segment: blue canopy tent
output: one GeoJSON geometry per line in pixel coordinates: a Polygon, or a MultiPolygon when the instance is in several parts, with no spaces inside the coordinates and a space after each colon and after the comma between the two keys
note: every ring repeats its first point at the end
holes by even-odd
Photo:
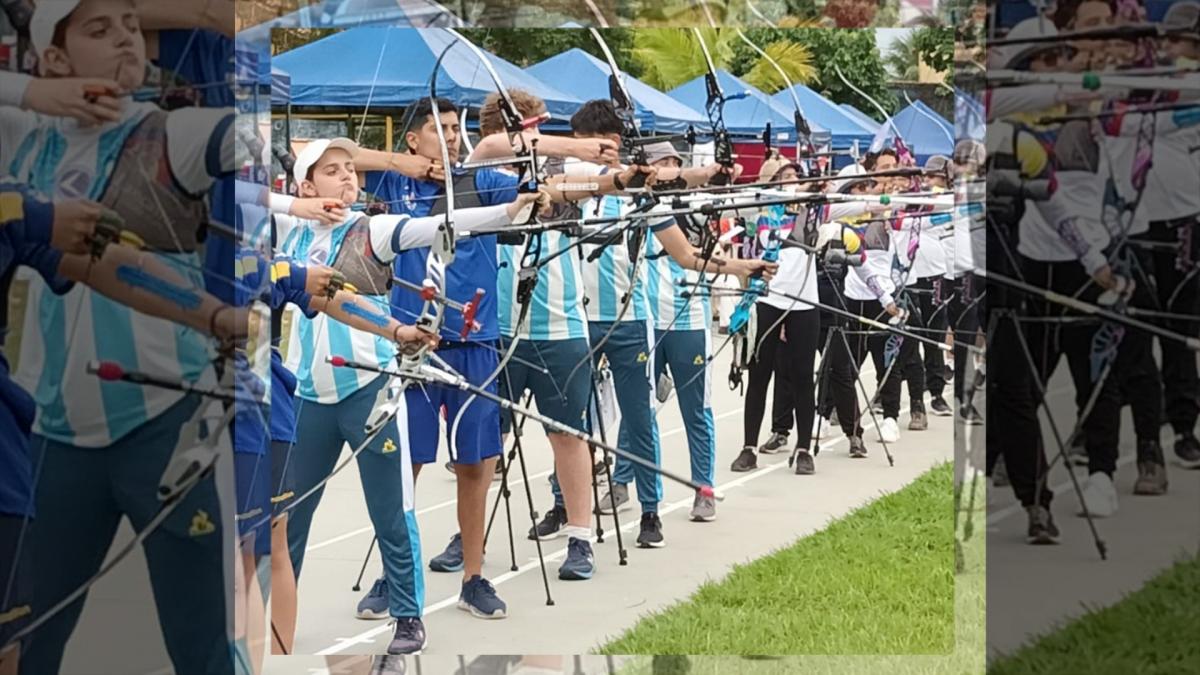
{"type": "MultiPolygon", "coordinates": [[[[717,71],[718,82],[728,99],[724,109],[724,120],[728,129],[734,136],[759,138],[769,123],[771,128],[771,140],[774,145],[794,144],[797,136],[793,118],[794,106],[777,103],[767,94],[722,69],[717,71]]],[[[667,92],[668,96],[694,109],[704,110],[707,93],[705,76],[700,76],[667,92]]],[[[829,132],[817,125],[811,125],[815,143],[820,144],[829,140],[829,132]]]]}
{"type": "Polygon", "coordinates": [[[839,104],[840,108],[874,133],[877,133],[881,125],[872,118],[853,106],[848,104],[839,104]]]}
{"type": "MultiPolygon", "coordinates": [[[[333,106],[360,109],[405,107],[430,94],[429,77],[439,56],[456,40],[447,31],[394,27],[362,27],[344,31],[277,56],[272,64],[291,74],[291,104],[299,106],[333,106]]],[[[435,82],[437,94],[461,106],[478,107],[497,87],[469,47],[457,45],[445,54],[435,82]]],[[[583,103],[578,98],[564,93],[527,74],[518,67],[491,54],[485,54],[505,85],[525,90],[543,99],[550,114],[560,119],[568,118],[583,103]]]]}
{"type": "Polygon", "coordinates": [[[441,4],[427,0],[318,0],[286,15],[269,20],[238,32],[238,42],[248,41],[270,45],[270,30],[293,28],[347,28],[374,25],[426,27],[463,26],[462,21],[441,4]]]}
{"type": "MultiPolygon", "coordinates": [[[[830,132],[833,150],[846,150],[852,148],[857,143],[860,151],[865,151],[874,137],[874,131],[868,128],[856,118],[842,109],[836,104],[804,85],[795,85],[792,90],[800,101],[802,107],[811,124],[817,125],[830,132]]],[[[782,90],[771,98],[786,109],[792,107],[792,100],[787,90],[782,90]]]]}
{"type": "Polygon", "coordinates": [[[983,105],[971,94],[961,89],[955,88],[955,140],[966,139],[971,139],[984,142],[986,131],[986,115],[983,105]]]}
{"type": "Polygon", "coordinates": [[[955,133],[954,126],[939,115],[922,102],[918,100],[894,115],[889,123],[884,124],[880,134],[884,135],[885,142],[891,140],[898,131],[914,155],[919,164],[923,164],[928,157],[937,154],[949,156],[953,153],[955,133]]]}
{"type": "MultiPolygon", "coordinates": [[[[574,48],[526,68],[525,74],[553,86],[560,86],[577,93],[584,100],[609,99],[609,77],[611,72],[607,64],[578,48],[574,48]]],[[[625,86],[633,100],[639,127],[643,132],[668,133],[683,133],[690,127],[694,127],[701,132],[710,129],[706,115],[639,81],[626,75],[625,86]]]]}

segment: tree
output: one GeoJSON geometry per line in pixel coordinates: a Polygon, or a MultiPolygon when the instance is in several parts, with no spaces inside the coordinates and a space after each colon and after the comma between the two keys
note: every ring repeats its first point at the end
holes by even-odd
{"type": "MultiPolygon", "coordinates": [[[[631,56],[644,82],[665,92],[707,72],[703,52],[691,29],[643,29],[636,32],[631,56]]],[[[752,49],[744,44],[733,30],[701,29],[701,33],[717,68],[726,70],[768,93],[774,93],[786,86],[772,66],[752,49]]],[[[809,82],[816,76],[811,54],[805,46],[779,37],[778,31],[766,31],[757,38],[747,35],[776,60],[794,82],[809,82]]]]}
{"type": "Polygon", "coordinates": [[[950,72],[953,65],[955,48],[954,41],[954,29],[947,27],[926,26],[917,30],[911,35],[913,48],[919,56],[921,61],[938,72],[950,72]]]}
{"type": "Polygon", "coordinates": [[[817,72],[809,87],[837,103],[846,103],[866,112],[879,121],[884,121],[874,106],[843,83],[836,73],[835,66],[839,68],[852,83],[882,105],[890,114],[895,112],[896,100],[889,90],[887,72],[875,42],[874,30],[798,28],[781,30],[763,29],[747,32],[750,39],[761,45],[767,40],[784,38],[805,46],[811,54],[819,55],[812,63],[817,72]]]}
{"type": "Polygon", "coordinates": [[[891,45],[887,54],[884,58],[885,63],[893,78],[903,81],[914,82],[919,79],[919,66],[921,58],[914,43],[914,33],[910,33],[896,39],[891,45]]]}

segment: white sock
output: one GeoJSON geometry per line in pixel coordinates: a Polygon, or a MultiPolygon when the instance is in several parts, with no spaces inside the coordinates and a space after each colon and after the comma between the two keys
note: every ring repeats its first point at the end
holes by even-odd
{"type": "Polygon", "coordinates": [[[587,541],[591,540],[593,536],[592,529],[589,527],[585,527],[566,525],[562,531],[565,536],[587,541]]]}

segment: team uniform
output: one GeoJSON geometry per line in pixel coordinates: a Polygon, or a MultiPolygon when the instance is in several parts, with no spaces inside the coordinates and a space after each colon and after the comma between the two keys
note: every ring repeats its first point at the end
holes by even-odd
{"type": "MultiPolygon", "coordinates": [[[[30,285],[25,328],[42,339],[23,339],[17,380],[34,395],[38,408],[33,446],[35,466],[40,465],[37,493],[38,526],[34,531],[35,563],[40,574],[34,609],[45,609],[90,577],[101,563],[123,514],[129,517],[135,529],[142,529],[158,511],[157,482],[186,423],[201,404],[199,397],[161,388],[102,382],[85,371],[87,361],[112,360],[126,367],[210,386],[216,385],[208,339],[198,332],[134,312],[80,286],[61,297],[37,278],[30,285]]],[[[234,160],[228,131],[233,121],[232,110],[185,109],[167,113],[152,104],[127,101],[119,121],[85,129],[76,122],[6,108],[0,114],[0,162],[19,179],[57,199],[91,198],[116,211],[162,260],[196,288],[204,287],[195,235],[203,218],[204,196],[215,179],[232,171],[234,160]]],[[[169,651],[175,664],[209,663],[211,673],[232,669],[230,629],[224,599],[233,593],[224,562],[232,558],[234,505],[228,461],[218,462],[214,475],[199,483],[144,544],[169,651]]],[[[36,672],[56,672],[80,611],[78,607],[55,616],[38,634],[23,662],[36,672]]]]}

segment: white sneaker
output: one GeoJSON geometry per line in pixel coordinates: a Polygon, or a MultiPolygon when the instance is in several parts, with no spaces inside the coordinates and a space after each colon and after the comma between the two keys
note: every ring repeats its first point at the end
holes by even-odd
{"type": "Polygon", "coordinates": [[[899,441],[900,437],[900,433],[897,421],[893,418],[886,418],[878,425],[878,436],[880,441],[886,443],[895,443],[899,441]]]}
{"type": "Polygon", "coordinates": [[[824,418],[819,415],[815,415],[814,417],[812,434],[814,438],[823,440],[829,436],[832,426],[829,420],[824,418]]]}
{"type": "MultiPolygon", "coordinates": [[[[1083,500],[1092,516],[1102,518],[1114,516],[1118,509],[1118,496],[1111,479],[1106,473],[1099,472],[1091,475],[1082,490],[1083,500]]],[[[1084,513],[1081,507],[1077,512],[1078,516],[1083,517],[1084,513]]]]}

